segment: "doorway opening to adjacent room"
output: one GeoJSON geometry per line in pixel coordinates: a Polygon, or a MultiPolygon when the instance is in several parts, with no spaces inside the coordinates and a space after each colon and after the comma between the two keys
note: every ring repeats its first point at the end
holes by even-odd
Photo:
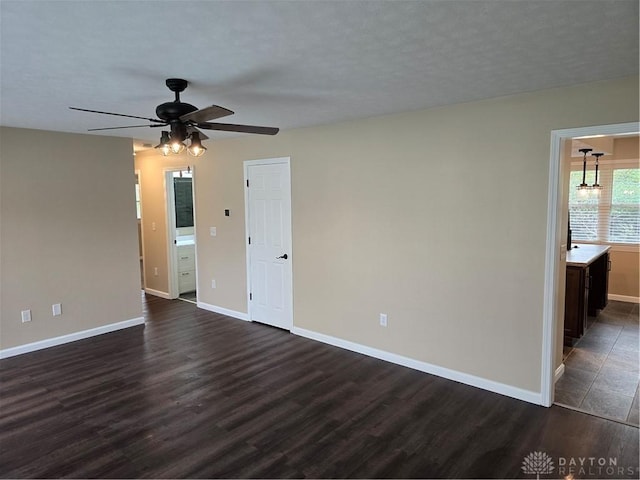
{"type": "Polygon", "coordinates": [[[165,183],[167,206],[167,216],[169,291],[170,298],[179,298],[186,301],[197,302],[196,231],[194,199],[194,171],[192,166],[185,166],[165,170],[165,183]]]}
{"type": "Polygon", "coordinates": [[[144,247],[142,223],[142,207],[140,181],[141,172],[139,170],[135,170],[135,191],[136,211],[139,252],[140,272],[140,278],[141,290],[145,290],[145,279],[144,256],[144,247]]]}
{"type": "MultiPolygon", "coordinates": [[[[594,288],[592,301],[588,301],[589,286],[606,278],[606,271],[598,274],[600,257],[608,255],[607,249],[633,248],[638,251],[637,238],[634,246],[628,247],[611,238],[582,239],[576,242],[575,235],[569,242],[568,231],[570,198],[571,176],[572,150],[579,149],[581,142],[601,143],[602,139],[610,136],[619,139],[638,132],[639,126],[637,122],[552,131],[548,192],[547,247],[545,270],[545,284],[541,388],[543,405],[549,406],[554,403],[627,423],[637,423],[638,387],[637,359],[638,351],[638,310],[637,297],[614,298],[607,306],[606,283],[603,299],[599,288],[594,288]],[[572,277],[568,272],[576,262],[575,253],[599,248],[603,250],[593,260],[593,272],[586,266],[585,280],[579,304],[584,307],[584,329],[580,329],[578,338],[572,338],[571,323],[565,324],[565,312],[572,309],[576,299],[572,277]],[[584,243],[585,248],[568,250],[568,244],[584,243]],[[618,388],[627,387],[629,392],[617,392],[618,388]],[[636,361],[625,363],[627,355],[636,361]],[[615,389],[607,388],[608,384],[616,384],[615,389]],[[589,335],[589,326],[593,327],[589,335]]],[[[577,229],[583,212],[574,209],[570,222],[577,229]]],[[[607,178],[623,165],[619,161],[608,174],[600,170],[601,179],[607,178]]],[[[607,196],[611,200],[613,185],[610,181],[607,193],[597,202],[604,203],[607,196]]],[[[623,161],[618,155],[610,154],[610,160],[623,161]]],[[[637,170],[637,152],[634,161],[637,170]]],[[[612,231],[609,227],[600,231],[612,231]]]]}

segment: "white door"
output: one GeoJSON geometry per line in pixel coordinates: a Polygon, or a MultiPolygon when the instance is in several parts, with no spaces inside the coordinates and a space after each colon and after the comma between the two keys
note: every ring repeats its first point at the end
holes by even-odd
{"type": "Polygon", "coordinates": [[[292,315],[292,265],[291,236],[291,191],[289,158],[245,161],[245,168],[248,241],[248,261],[249,315],[251,320],[290,330],[293,326],[292,315]]]}

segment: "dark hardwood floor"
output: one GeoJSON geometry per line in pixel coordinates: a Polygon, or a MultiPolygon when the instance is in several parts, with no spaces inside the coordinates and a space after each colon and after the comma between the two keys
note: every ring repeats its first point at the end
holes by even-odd
{"type": "Polygon", "coordinates": [[[298,337],[276,329],[200,310],[190,303],[149,297],[143,300],[148,324],[0,361],[0,476],[16,478],[74,477],[79,478],[238,478],[337,477],[342,478],[537,477],[522,471],[524,457],[536,450],[551,456],[556,470],[540,478],[562,477],[561,462],[589,458],[616,459],[615,471],[574,468],[575,478],[601,478],[638,477],[639,429],[559,407],[544,408],[298,337]]]}

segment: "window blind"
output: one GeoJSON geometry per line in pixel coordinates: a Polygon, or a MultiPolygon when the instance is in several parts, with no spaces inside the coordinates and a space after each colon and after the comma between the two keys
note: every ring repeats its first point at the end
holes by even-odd
{"type": "MultiPolygon", "coordinates": [[[[582,182],[582,162],[572,165],[569,187],[569,206],[572,234],[572,239],[580,241],[636,244],[640,243],[640,171],[637,162],[608,163],[600,162],[598,183],[603,187],[599,196],[584,196],[579,193],[576,187],[582,182]]],[[[592,185],[595,180],[595,174],[592,162],[591,169],[587,170],[585,183],[592,185]]]]}
{"type": "Polygon", "coordinates": [[[610,210],[610,219],[608,236],[610,242],[625,243],[638,243],[640,236],[640,178],[639,174],[640,170],[636,169],[614,169],[613,176],[612,196],[610,210]]]}

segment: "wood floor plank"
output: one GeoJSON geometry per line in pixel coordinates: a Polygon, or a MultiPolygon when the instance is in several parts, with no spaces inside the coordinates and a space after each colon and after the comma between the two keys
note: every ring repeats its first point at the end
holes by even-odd
{"type": "MultiPolygon", "coordinates": [[[[147,324],[0,361],[0,476],[4,478],[506,478],[530,478],[521,469],[523,458],[533,451],[542,451],[555,458],[613,458],[626,469],[620,477],[638,478],[639,429],[558,407],[544,408],[306,339],[263,325],[238,320],[196,308],[193,304],[147,296],[142,303],[147,324]]],[[[595,478],[577,473],[574,478],[595,478]]]]}

